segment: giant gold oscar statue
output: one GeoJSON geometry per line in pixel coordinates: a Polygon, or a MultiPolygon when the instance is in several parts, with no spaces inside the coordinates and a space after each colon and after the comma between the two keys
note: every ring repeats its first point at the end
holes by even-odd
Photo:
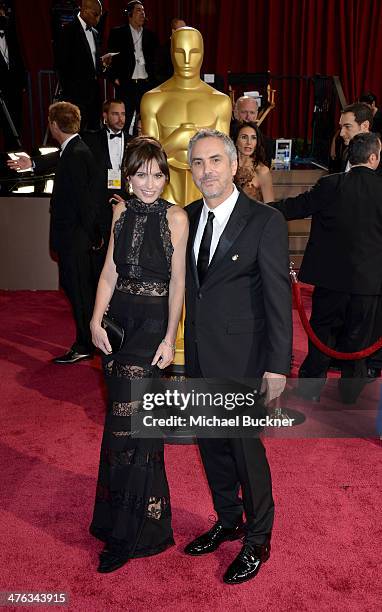
{"type": "MultiPolygon", "coordinates": [[[[206,128],[216,129],[228,134],[232,111],[230,97],[216,90],[200,79],[200,70],[203,59],[203,38],[199,31],[190,27],[182,27],[173,32],[171,40],[171,56],[175,74],[162,84],[144,95],[141,102],[142,133],[158,138],[166,151],[170,170],[170,181],[164,192],[163,197],[176,204],[184,206],[202,196],[193,182],[187,159],[188,144],[190,139],[199,129],[206,128]]],[[[183,317],[178,332],[176,346],[175,364],[180,365],[184,363],[183,339],[183,317]]]]}

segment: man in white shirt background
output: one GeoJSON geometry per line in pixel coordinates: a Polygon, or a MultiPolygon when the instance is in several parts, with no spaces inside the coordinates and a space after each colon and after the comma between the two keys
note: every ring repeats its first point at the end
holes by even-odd
{"type": "Polygon", "coordinates": [[[108,51],[118,54],[114,56],[108,73],[116,89],[116,96],[124,101],[126,109],[126,126],[128,131],[134,115],[139,113],[141,99],[144,93],[154,87],[157,70],[157,63],[159,59],[159,42],[156,34],[149,30],[145,26],[146,17],[143,3],[137,0],[132,0],[127,4],[126,13],[130,23],[111,29],[108,45],[108,51]]]}
{"type": "Polygon", "coordinates": [[[94,132],[83,132],[82,137],[91,150],[95,158],[98,170],[101,176],[102,188],[102,200],[104,204],[102,207],[102,233],[106,247],[107,246],[110,233],[112,217],[112,207],[110,203],[113,194],[117,194],[124,198],[128,195],[124,192],[125,186],[122,182],[122,177],[121,172],[125,149],[127,141],[131,138],[125,130],[125,122],[126,116],[124,103],[120,100],[116,99],[109,99],[104,102],[103,107],[103,128],[94,132]]]}

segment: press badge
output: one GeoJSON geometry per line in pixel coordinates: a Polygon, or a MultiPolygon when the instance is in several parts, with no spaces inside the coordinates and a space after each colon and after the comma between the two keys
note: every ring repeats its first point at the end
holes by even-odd
{"type": "Polygon", "coordinates": [[[107,180],[108,184],[108,189],[116,189],[120,190],[121,188],[121,172],[120,170],[108,169],[108,176],[107,180]]]}

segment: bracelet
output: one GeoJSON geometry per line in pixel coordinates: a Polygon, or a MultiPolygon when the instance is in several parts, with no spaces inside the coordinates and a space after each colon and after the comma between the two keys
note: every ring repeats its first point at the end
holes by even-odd
{"type": "Polygon", "coordinates": [[[162,343],[169,347],[170,348],[174,351],[175,351],[176,346],[170,343],[165,339],[162,339],[161,342],[162,343]]]}

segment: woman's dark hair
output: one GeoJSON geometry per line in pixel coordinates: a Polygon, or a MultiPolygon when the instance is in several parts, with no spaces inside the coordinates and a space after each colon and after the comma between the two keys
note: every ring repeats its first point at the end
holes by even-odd
{"type": "Polygon", "coordinates": [[[258,126],[255,122],[249,121],[240,122],[238,121],[232,126],[231,137],[237,148],[237,140],[239,136],[242,129],[246,127],[250,127],[255,131],[257,139],[256,147],[251,157],[253,161],[255,167],[260,163],[261,163],[267,166],[269,165],[267,160],[265,151],[264,138],[258,126]]]}
{"type": "Polygon", "coordinates": [[[165,176],[167,181],[169,181],[170,176],[166,153],[159,141],[154,138],[146,136],[138,136],[129,141],[127,144],[124,157],[123,168],[123,175],[125,179],[129,176],[134,176],[142,165],[156,160],[161,171],[165,176]]]}

